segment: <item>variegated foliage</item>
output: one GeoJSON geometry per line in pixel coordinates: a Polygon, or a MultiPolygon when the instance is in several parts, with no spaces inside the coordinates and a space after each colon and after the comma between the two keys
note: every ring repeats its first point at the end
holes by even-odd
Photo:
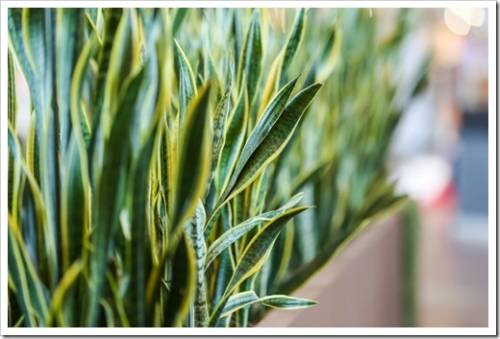
{"type": "Polygon", "coordinates": [[[8,207],[9,326],[247,326],[257,322],[269,308],[295,309],[312,306],[316,302],[287,295],[305,281],[367,224],[403,202],[387,179],[384,164],[391,135],[403,105],[423,86],[417,81],[415,89],[400,91],[396,76],[400,44],[407,29],[405,12],[401,16],[393,34],[381,40],[376,35],[377,19],[367,10],[136,9],[10,9],[8,15],[9,40],[8,139],[9,158],[8,207]],[[22,73],[28,85],[31,111],[28,135],[19,134],[17,102],[28,98],[16,94],[15,73],[22,73]]]}

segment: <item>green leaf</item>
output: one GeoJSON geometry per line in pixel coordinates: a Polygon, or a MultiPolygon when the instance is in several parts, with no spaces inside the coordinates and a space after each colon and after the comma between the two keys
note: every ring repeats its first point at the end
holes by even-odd
{"type": "MultiPolygon", "coordinates": [[[[15,78],[14,60],[10,49],[8,52],[8,124],[12,127],[15,133],[17,121],[17,102],[15,78]]],[[[17,205],[17,197],[19,188],[19,184],[17,178],[17,169],[14,163],[14,159],[9,152],[8,163],[8,209],[10,213],[17,214],[17,208],[13,207],[17,205]]]]}
{"type": "Polygon", "coordinates": [[[244,307],[252,304],[258,301],[258,295],[253,291],[246,291],[244,292],[236,293],[229,298],[224,308],[221,313],[220,318],[227,317],[233,313],[244,307]]]}
{"type": "Polygon", "coordinates": [[[266,224],[262,228],[250,241],[241,255],[233,274],[225,290],[223,297],[211,315],[209,325],[214,325],[221,313],[226,302],[232,293],[241,283],[254,274],[257,273],[264,264],[269,254],[273,244],[282,229],[291,218],[307,209],[308,207],[301,206],[291,209],[266,224]]]}
{"type": "Polygon", "coordinates": [[[197,93],[196,84],[192,69],[186,56],[184,52],[176,40],[174,40],[174,55],[178,69],[179,93],[179,112],[180,120],[183,121],[185,115],[189,104],[191,100],[197,93]]]}
{"type": "Polygon", "coordinates": [[[60,312],[64,302],[68,300],[64,298],[68,292],[75,283],[79,275],[82,271],[84,266],[82,261],[77,260],[66,270],[58,285],[54,291],[52,297],[50,311],[47,322],[47,326],[53,326],[52,322],[57,318],[60,326],[68,326],[64,322],[63,316],[60,312]]]}
{"type": "Polygon", "coordinates": [[[320,84],[314,84],[299,92],[296,96],[290,100],[269,133],[267,133],[264,139],[252,153],[248,160],[241,167],[241,171],[235,171],[230,188],[231,194],[228,194],[227,200],[239,193],[251,183],[264,167],[279,155],[290,139],[294,132],[307,107],[321,86],[320,84]]]}
{"type": "Polygon", "coordinates": [[[212,172],[214,172],[216,168],[224,143],[225,137],[224,133],[227,119],[227,117],[231,109],[231,93],[229,89],[228,89],[221,98],[215,110],[214,114],[212,151],[212,172]]]}
{"type": "Polygon", "coordinates": [[[269,253],[269,250],[278,235],[284,226],[291,218],[307,209],[308,207],[303,206],[291,209],[266,224],[251,240],[243,252],[231,279],[226,288],[226,292],[229,293],[239,286],[245,279],[257,272],[259,268],[263,265],[269,253]]]}
{"type": "Polygon", "coordinates": [[[190,103],[185,121],[181,129],[181,137],[176,172],[177,180],[175,184],[175,199],[172,220],[172,231],[175,239],[182,231],[185,224],[193,215],[198,201],[203,197],[209,174],[210,162],[210,152],[211,146],[209,101],[210,87],[208,83],[202,87],[196,98],[190,103]]]}
{"type": "Polygon", "coordinates": [[[197,207],[195,214],[190,224],[188,229],[194,248],[196,259],[195,261],[196,265],[196,288],[194,306],[194,323],[196,327],[206,327],[208,323],[208,310],[206,285],[205,274],[205,270],[204,270],[207,251],[203,231],[206,219],[205,209],[200,200],[197,207]]]}
{"type": "Polygon", "coordinates": [[[188,239],[187,236],[183,235],[179,245],[172,259],[172,281],[169,293],[167,299],[165,319],[165,326],[172,327],[177,327],[182,326],[182,324],[188,314],[189,307],[194,300],[196,285],[196,279],[195,254],[192,245],[188,239]]]}
{"type": "Polygon", "coordinates": [[[248,95],[249,104],[252,105],[257,88],[257,86],[260,76],[262,65],[262,47],[260,21],[258,10],[255,10],[252,17],[245,39],[239,61],[238,70],[238,88],[242,91],[245,85],[248,95]]]}
{"type": "Polygon", "coordinates": [[[252,155],[269,133],[281,115],[288,99],[298,79],[294,79],[282,88],[273,98],[266,108],[261,119],[259,121],[253,130],[245,144],[239,158],[227,188],[221,198],[225,200],[234,187],[237,178],[252,155]]]}
{"type": "Polygon", "coordinates": [[[205,269],[207,269],[216,257],[231,245],[241,238],[257,226],[261,225],[265,222],[268,222],[284,213],[288,210],[294,207],[299,203],[304,194],[300,193],[291,198],[289,202],[288,202],[277,210],[269,211],[248,219],[240,224],[230,228],[215,240],[209,247],[206,258],[205,269]]]}
{"type": "Polygon", "coordinates": [[[59,128],[59,143],[63,152],[69,142],[70,128],[70,102],[68,99],[70,95],[72,72],[75,66],[81,48],[83,31],[82,30],[83,17],[81,9],[69,8],[58,8],[56,11],[56,23],[55,38],[56,78],[57,108],[59,128]]]}
{"type": "Polygon", "coordinates": [[[88,229],[90,224],[89,181],[85,156],[79,147],[75,136],[73,135],[69,144],[67,159],[67,167],[62,169],[62,178],[61,199],[62,203],[61,210],[61,234],[62,256],[63,268],[67,269],[72,262],[82,255],[84,250],[83,241],[88,235],[88,229]]]}
{"type": "Polygon", "coordinates": [[[143,73],[142,69],[129,84],[126,93],[121,99],[114,122],[104,149],[103,166],[101,175],[98,181],[93,216],[93,223],[94,227],[92,237],[93,253],[91,257],[91,290],[89,304],[86,314],[86,320],[87,326],[93,326],[97,323],[99,301],[102,293],[102,289],[105,278],[106,265],[108,253],[114,232],[118,223],[119,216],[124,197],[123,192],[127,174],[126,161],[129,155],[129,147],[123,145],[131,130],[133,112],[142,80],[143,73]]]}
{"type": "Polygon", "coordinates": [[[176,34],[180,28],[187,14],[188,14],[189,8],[177,8],[175,11],[175,13],[172,26],[172,32],[175,37],[176,34]]]}
{"type": "Polygon", "coordinates": [[[27,317],[26,321],[29,326],[44,326],[48,315],[48,303],[45,296],[47,292],[40,280],[30,259],[16,225],[9,221],[8,242],[8,257],[9,273],[16,287],[16,295],[20,306],[27,317]]]}
{"type": "Polygon", "coordinates": [[[220,157],[219,158],[217,169],[216,187],[218,192],[222,192],[227,183],[230,178],[230,175],[235,165],[245,137],[245,131],[248,119],[248,101],[246,95],[246,91],[241,93],[236,105],[231,113],[229,117],[228,126],[225,133],[220,157]]]}
{"type": "Polygon", "coordinates": [[[286,44],[283,51],[283,57],[279,74],[279,80],[276,85],[280,87],[285,84],[286,80],[286,73],[293,59],[302,40],[304,33],[305,19],[306,9],[300,8],[298,12],[294,21],[292,30],[289,36],[286,44]]]}
{"type": "Polygon", "coordinates": [[[269,295],[271,296],[266,296],[259,299],[259,302],[266,306],[278,309],[286,309],[286,310],[307,308],[313,306],[317,304],[317,302],[313,300],[288,296],[286,295],[269,295]]]}
{"type": "Polygon", "coordinates": [[[150,133],[149,137],[140,150],[135,170],[132,174],[133,182],[130,186],[132,191],[132,197],[131,219],[132,223],[131,232],[131,243],[133,250],[131,269],[130,292],[130,303],[132,312],[128,312],[134,315],[131,320],[132,325],[141,327],[146,325],[146,318],[148,315],[146,312],[146,276],[148,267],[150,267],[149,256],[150,246],[148,234],[149,216],[148,207],[149,182],[150,178],[149,174],[155,148],[155,142],[159,125],[158,123],[150,133]]]}

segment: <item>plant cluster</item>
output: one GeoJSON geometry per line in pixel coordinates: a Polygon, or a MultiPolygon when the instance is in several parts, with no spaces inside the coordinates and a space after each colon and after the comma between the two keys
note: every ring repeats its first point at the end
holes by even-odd
{"type": "Polygon", "coordinates": [[[180,9],[9,9],[8,99],[8,208],[9,326],[252,326],[270,308],[293,309],[314,306],[314,301],[288,295],[333,257],[353,236],[378,217],[400,205],[406,198],[396,195],[386,175],[385,162],[390,139],[404,104],[423,87],[423,76],[401,92],[397,76],[401,44],[408,28],[407,12],[402,11],[393,32],[381,38],[377,35],[377,19],[370,10],[180,9]],[[28,136],[19,135],[17,102],[15,72],[21,71],[28,85],[31,105],[28,136]]]}

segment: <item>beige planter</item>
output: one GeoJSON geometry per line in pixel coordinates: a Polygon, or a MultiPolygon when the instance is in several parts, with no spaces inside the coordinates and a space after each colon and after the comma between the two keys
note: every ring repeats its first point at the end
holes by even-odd
{"type": "Polygon", "coordinates": [[[316,300],[320,303],[313,308],[291,311],[273,310],[259,323],[258,327],[337,327],[341,326],[356,327],[371,326],[375,327],[386,326],[401,326],[401,314],[400,233],[397,218],[393,216],[368,227],[331,262],[313,277],[302,287],[293,293],[294,296],[309,298],[316,300]]]}

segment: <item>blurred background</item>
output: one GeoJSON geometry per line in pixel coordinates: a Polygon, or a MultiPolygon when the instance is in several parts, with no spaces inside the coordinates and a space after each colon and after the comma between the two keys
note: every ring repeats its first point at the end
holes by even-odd
{"type": "Polygon", "coordinates": [[[400,189],[417,200],[420,222],[416,300],[417,312],[415,321],[417,326],[487,326],[488,246],[488,37],[487,10],[478,9],[426,9],[408,52],[408,60],[417,56],[419,49],[431,51],[432,58],[427,91],[407,109],[395,136],[393,148],[395,176],[399,181],[400,189]]]}
{"type": "MultiPolygon", "coordinates": [[[[406,109],[393,139],[390,166],[400,191],[410,195],[416,202],[414,207],[400,216],[369,228],[320,273],[295,295],[319,300],[319,305],[296,315],[292,312],[274,311],[259,325],[264,326],[376,326],[488,327],[488,28],[486,9],[450,9],[415,9],[415,28],[406,41],[402,78],[409,77],[426,57],[431,56],[427,89],[406,109]]],[[[374,14],[383,18],[380,22],[390,27],[397,16],[398,9],[375,9],[374,14]]]]}

